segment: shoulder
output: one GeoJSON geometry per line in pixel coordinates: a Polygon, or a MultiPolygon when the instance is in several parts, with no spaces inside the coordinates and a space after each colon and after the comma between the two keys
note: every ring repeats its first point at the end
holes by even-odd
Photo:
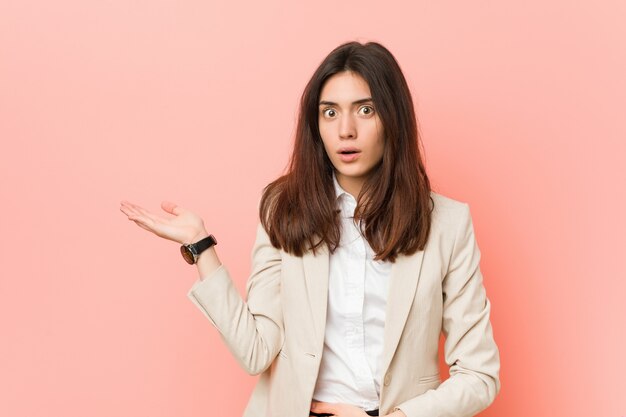
{"type": "Polygon", "coordinates": [[[436,233],[443,233],[449,235],[454,235],[462,225],[471,222],[471,218],[469,204],[435,192],[431,191],[430,195],[434,205],[432,213],[432,231],[436,233]]]}
{"type": "Polygon", "coordinates": [[[432,216],[442,220],[446,220],[467,214],[469,210],[469,204],[465,202],[431,191],[430,193],[434,206],[432,216]]]}

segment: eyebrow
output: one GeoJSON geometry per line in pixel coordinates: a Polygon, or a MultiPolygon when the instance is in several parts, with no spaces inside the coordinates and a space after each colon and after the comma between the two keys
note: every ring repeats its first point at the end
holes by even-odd
{"type": "MultiPolygon", "coordinates": [[[[373,102],[372,98],[370,97],[366,98],[365,98],[357,100],[352,103],[353,105],[366,103],[367,102],[373,102]]],[[[337,105],[337,103],[329,101],[320,101],[319,104],[319,106],[324,105],[337,105]]]]}

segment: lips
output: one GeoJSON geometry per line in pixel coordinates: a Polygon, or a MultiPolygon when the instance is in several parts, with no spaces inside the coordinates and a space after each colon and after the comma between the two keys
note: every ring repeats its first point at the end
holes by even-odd
{"type": "Polygon", "coordinates": [[[344,155],[349,155],[362,152],[358,148],[352,147],[345,147],[339,149],[338,153],[344,155]]]}
{"type": "Polygon", "coordinates": [[[352,162],[358,159],[360,155],[361,151],[361,150],[358,149],[353,147],[344,147],[346,148],[341,148],[338,152],[340,160],[345,163],[352,162]]]}

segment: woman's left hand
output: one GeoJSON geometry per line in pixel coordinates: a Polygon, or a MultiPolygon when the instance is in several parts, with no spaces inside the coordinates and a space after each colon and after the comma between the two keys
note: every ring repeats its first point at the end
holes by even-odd
{"type": "Polygon", "coordinates": [[[340,403],[331,403],[312,401],[310,411],[317,413],[325,413],[332,414],[336,417],[369,417],[367,413],[362,409],[358,407],[352,405],[340,403]]]}

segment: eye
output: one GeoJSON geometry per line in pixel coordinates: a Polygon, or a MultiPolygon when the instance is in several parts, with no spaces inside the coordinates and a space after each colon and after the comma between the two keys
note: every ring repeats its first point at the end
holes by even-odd
{"type": "Polygon", "coordinates": [[[322,113],[323,113],[324,117],[329,117],[331,118],[336,116],[336,112],[335,110],[331,108],[326,108],[328,109],[324,109],[322,113]]]}
{"type": "Polygon", "coordinates": [[[374,113],[374,109],[372,106],[366,105],[368,106],[362,106],[359,110],[360,113],[364,115],[370,115],[374,113]]]}

